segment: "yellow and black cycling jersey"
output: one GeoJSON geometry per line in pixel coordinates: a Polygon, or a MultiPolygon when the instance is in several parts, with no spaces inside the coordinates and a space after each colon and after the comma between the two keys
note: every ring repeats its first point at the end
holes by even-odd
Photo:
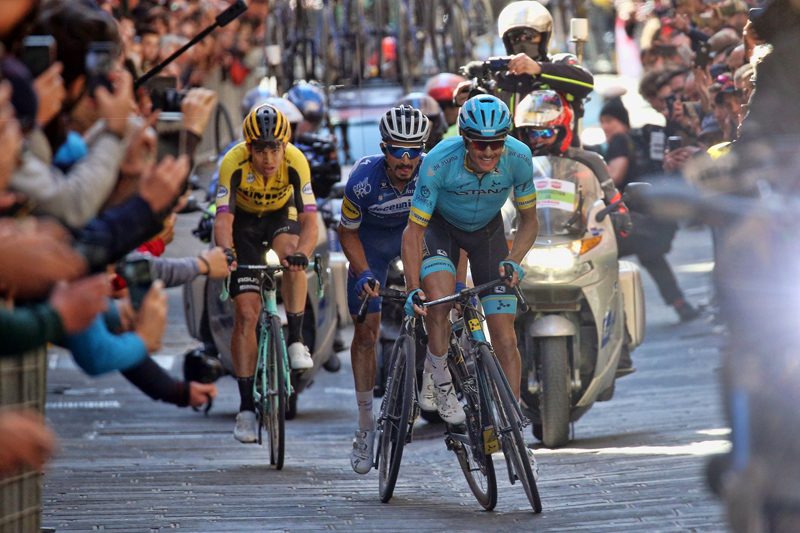
{"type": "Polygon", "coordinates": [[[216,206],[217,213],[234,213],[237,209],[260,217],[279,210],[289,203],[291,213],[316,212],[316,202],[311,186],[309,165],[303,153],[291,144],[287,144],[283,162],[275,176],[267,179],[256,171],[251,164],[247,144],[243,142],[234,147],[226,154],[220,167],[216,206]]]}

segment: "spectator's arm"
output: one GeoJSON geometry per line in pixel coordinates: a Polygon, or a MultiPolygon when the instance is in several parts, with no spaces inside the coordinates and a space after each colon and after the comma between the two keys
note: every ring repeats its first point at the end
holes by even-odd
{"type": "Polygon", "coordinates": [[[44,346],[48,343],[58,342],[64,335],[63,325],[57,312],[48,302],[9,309],[0,308],[0,357],[18,355],[27,351],[44,346]]]}
{"type": "Polygon", "coordinates": [[[89,375],[95,376],[118,370],[126,370],[140,363],[148,354],[144,341],[136,333],[126,333],[119,335],[115,335],[109,331],[103,317],[98,317],[86,331],[65,337],[63,346],[71,351],[76,363],[89,375]]]}

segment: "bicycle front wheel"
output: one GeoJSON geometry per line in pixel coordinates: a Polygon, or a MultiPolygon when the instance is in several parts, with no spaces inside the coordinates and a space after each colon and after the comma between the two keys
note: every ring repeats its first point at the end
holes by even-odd
{"type": "Polygon", "coordinates": [[[401,335],[395,343],[392,353],[392,364],[378,422],[379,440],[379,453],[378,460],[380,500],[387,504],[393,495],[410,423],[410,415],[413,402],[414,372],[414,340],[406,335],[401,335]]]}
{"type": "Polygon", "coordinates": [[[275,465],[278,470],[282,469],[284,463],[285,441],[285,424],[286,402],[288,393],[285,370],[285,361],[284,347],[281,334],[281,326],[280,319],[276,316],[272,316],[269,325],[269,349],[267,361],[269,389],[267,393],[266,403],[268,404],[267,423],[270,446],[270,462],[275,465]]]}
{"type": "Polygon", "coordinates": [[[480,359],[489,379],[489,392],[493,399],[495,420],[495,430],[499,435],[503,451],[507,458],[512,464],[516,478],[522,483],[528,499],[535,513],[542,512],[542,506],[536,483],[532,471],[528,455],[528,449],[523,436],[521,416],[505,377],[493,353],[485,346],[479,346],[480,359]]]}

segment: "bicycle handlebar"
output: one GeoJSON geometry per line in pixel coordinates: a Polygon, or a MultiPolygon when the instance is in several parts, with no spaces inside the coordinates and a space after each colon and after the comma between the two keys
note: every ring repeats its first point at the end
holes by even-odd
{"type": "MultiPolygon", "coordinates": [[[[380,297],[401,300],[406,300],[406,292],[389,288],[379,287],[378,292],[380,297]]],[[[359,309],[359,312],[356,319],[356,323],[363,323],[367,313],[369,301],[373,297],[368,293],[363,299],[359,309]]],[[[370,280],[370,287],[374,289],[374,280],[370,280]]]]}

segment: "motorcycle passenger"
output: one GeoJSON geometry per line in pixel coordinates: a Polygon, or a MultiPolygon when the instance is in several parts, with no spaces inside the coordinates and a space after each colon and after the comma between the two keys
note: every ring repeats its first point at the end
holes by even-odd
{"type": "Polygon", "coordinates": [[[401,98],[394,106],[400,106],[407,105],[419,110],[429,119],[430,125],[430,134],[425,144],[425,153],[428,152],[441,141],[447,129],[447,123],[441,108],[437,102],[425,93],[417,92],[412,92],[401,98]]]}
{"type": "Polygon", "coordinates": [[[425,92],[439,104],[444,115],[447,125],[447,130],[443,138],[447,138],[458,135],[457,122],[458,122],[459,106],[454,103],[453,96],[455,91],[461,83],[468,80],[456,74],[446,73],[441,73],[430,78],[426,83],[425,88],[425,92]]]}
{"type": "Polygon", "coordinates": [[[372,466],[376,423],[372,409],[376,367],[375,347],[379,332],[382,300],[378,295],[378,287],[385,283],[389,263],[400,255],[402,234],[407,222],[420,164],[424,157],[423,150],[430,131],[430,120],[419,110],[405,105],[392,108],[381,118],[380,129],[382,155],[367,156],[358,161],[351,172],[345,189],[338,235],[343,251],[350,263],[347,285],[347,297],[350,314],[354,317],[355,330],[351,348],[351,354],[359,416],[350,463],[356,473],[366,474],[372,466]],[[371,296],[365,321],[360,324],[355,321],[365,293],[371,296]],[[375,286],[371,289],[369,281],[375,281],[375,286]]]}
{"type": "Polygon", "coordinates": [[[219,186],[216,198],[216,218],[214,228],[216,244],[224,248],[231,267],[230,291],[235,309],[231,351],[241,398],[240,411],[237,416],[234,437],[241,442],[256,442],[256,421],[253,394],[253,386],[257,355],[256,326],[261,307],[258,279],[250,271],[236,269],[237,263],[264,265],[268,248],[275,250],[284,268],[281,290],[288,322],[287,349],[292,369],[310,369],[314,364],[302,339],[303,316],[306,302],[308,256],[313,252],[318,236],[315,199],[311,188],[309,166],[303,154],[289,142],[291,131],[285,116],[273,106],[265,104],[252,110],[243,123],[244,141],[226,153],[221,165],[219,186]]]}
{"type": "MultiPolygon", "coordinates": [[[[402,252],[408,295],[405,309],[408,314],[417,313],[427,316],[428,340],[427,357],[432,368],[432,381],[436,392],[439,413],[446,422],[453,424],[463,422],[465,413],[455,394],[447,364],[448,343],[450,334],[449,306],[441,305],[424,310],[419,304],[427,299],[437,299],[454,293],[457,269],[460,258],[459,248],[466,251],[475,285],[492,281],[505,274],[504,265],[510,265],[514,272],[510,285],[517,285],[525,274],[519,264],[534,243],[538,232],[534,170],[530,149],[509,134],[511,123],[510,110],[500,99],[489,95],[479,95],[466,102],[459,114],[460,136],[446,139],[427,155],[421,166],[408,224],[403,235],[402,252]],[[501,208],[512,190],[520,215],[518,231],[510,252],[505,236],[501,208]]],[[[515,396],[519,401],[521,365],[514,328],[517,300],[507,283],[480,295],[494,350],[515,396]]],[[[529,449],[534,476],[538,477],[538,467],[529,449]]],[[[427,389],[426,372],[423,376],[423,394],[427,389]]]]}
{"type": "MultiPolygon", "coordinates": [[[[533,156],[549,156],[562,157],[579,162],[589,168],[600,183],[606,206],[621,199],[621,195],[615,186],[605,162],[602,157],[595,153],[571,145],[574,133],[574,115],[564,96],[552,90],[538,90],[532,92],[522,100],[516,109],[514,119],[516,127],[515,135],[531,149],[533,156]]],[[[618,242],[625,240],[633,228],[630,213],[625,205],[621,204],[619,210],[609,215],[612,221],[618,242]]],[[[623,349],[617,369],[617,377],[634,373],[629,351],[623,349]]]]}
{"type": "MultiPolygon", "coordinates": [[[[507,54],[512,57],[507,66],[507,72],[496,74],[495,79],[497,84],[496,95],[500,98],[512,109],[529,93],[535,89],[550,89],[563,93],[575,110],[581,110],[581,102],[593,89],[593,76],[579,64],[575,56],[568,54],[559,54],[552,57],[548,54],[553,32],[553,20],[548,10],[539,2],[531,0],[512,2],[503,9],[498,18],[498,35],[503,41],[507,54]]],[[[470,82],[460,84],[454,99],[458,105],[466,100],[469,93],[473,88],[470,82]]]]}

